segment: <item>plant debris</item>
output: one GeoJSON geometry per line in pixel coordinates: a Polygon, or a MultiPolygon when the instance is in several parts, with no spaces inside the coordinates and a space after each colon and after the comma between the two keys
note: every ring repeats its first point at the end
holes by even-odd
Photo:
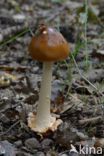
{"type": "MultiPolygon", "coordinates": [[[[103,0],[98,1],[94,0],[89,1],[87,5],[86,1],[52,0],[48,1],[34,0],[27,1],[19,0],[20,1],[12,0],[0,0],[0,155],[3,156],[67,156],[79,156],[80,148],[83,148],[84,153],[87,147],[91,147],[95,148],[95,155],[94,151],[88,154],[88,156],[98,155],[97,150],[100,146],[102,150],[102,156],[104,155],[104,4],[103,0]],[[42,72],[42,63],[32,60],[28,53],[28,46],[31,38],[36,32],[37,26],[41,21],[54,28],[60,31],[69,43],[71,51],[71,57],[68,57],[65,61],[61,61],[58,63],[54,63],[53,71],[51,105],[51,114],[55,114],[55,118],[59,118],[63,121],[55,132],[50,131],[46,134],[43,135],[32,131],[28,126],[27,122],[28,114],[31,112],[36,115],[40,91],[40,87],[42,72]]],[[[87,152],[90,152],[89,148],[87,152]]]]}

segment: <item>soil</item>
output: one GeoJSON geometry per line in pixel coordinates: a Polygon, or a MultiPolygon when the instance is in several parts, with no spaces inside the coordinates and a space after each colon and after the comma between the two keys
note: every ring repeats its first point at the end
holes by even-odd
{"type": "Polygon", "coordinates": [[[34,0],[17,0],[19,1],[11,0],[0,0],[0,155],[3,156],[75,156],[88,154],[88,156],[99,155],[104,155],[104,8],[104,4],[103,0],[98,1],[91,0],[88,4],[87,24],[86,21],[84,2],[76,0],[72,1],[66,0],[34,0]],[[70,46],[71,55],[66,60],[54,63],[53,72],[52,88],[51,107],[51,112],[57,115],[63,122],[55,132],[50,132],[44,135],[33,132],[28,126],[27,122],[28,114],[32,111],[36,112],[39,96],[39,92],[42,74],[42,63],[32,60],[28,52],[28,46],[32,37],[41,21],[44,21],[47,25],[57,29],[61,32],[68,42],[70,46]],[[86,147],[94,147],[96,151],[90,152],[88,149],[87,153],[80,153],[80,144],[82,148],[86,149],[86,147]],[[102,153],[97,153],[99,146],[102,150],[102,153]]]}

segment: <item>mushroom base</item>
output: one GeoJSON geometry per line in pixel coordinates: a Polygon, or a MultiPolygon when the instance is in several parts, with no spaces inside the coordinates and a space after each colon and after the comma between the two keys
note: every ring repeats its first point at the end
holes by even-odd
{"type": "Polygon", "coordinates": [[[53,131],[53,133],[56,129],[57,131],[57,127],[62,123],[62,120],[61,119],[57,119],[54,117],[50,116],[50,123],[44,123],[40,125],[37,125],[36,122],[36,115],[32,113],[30,113],[28,119],[28,125],[31,129],[32,130],[36,132],[42,133],[46,133],[48,131],[53,131]]]}

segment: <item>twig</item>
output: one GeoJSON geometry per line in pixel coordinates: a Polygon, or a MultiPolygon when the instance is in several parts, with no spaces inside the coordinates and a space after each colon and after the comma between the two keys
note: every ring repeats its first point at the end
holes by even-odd
{"type": "Polygon", "coordinates": [[[86,124],[92,123],[90,124],[95,124],[101,121],[103,121],[102,116],[97,116],[99,117],[94,117],[85,119],[79,120],[79,124],[81,125],[86,124]]]}
{"type": "Polygon", "coordinates": [[[20,66],[14,67],[16,66],[10,66],[0,65],[0,70],[7,71],[15,71],[19,72],[17,71],[21,72],[19,71],[23,72],[28,69],[29,70],[32,68],[24,66],[20,66]]]}
{"type": "Polygon", "coordinates": [[[20,120],[19,120],[13,124],[8,130],[0,134],[0,136],[6,135],[8,132],[12,130],[12,128],[13,128],[18,124],[20,123],[20,120]]]}

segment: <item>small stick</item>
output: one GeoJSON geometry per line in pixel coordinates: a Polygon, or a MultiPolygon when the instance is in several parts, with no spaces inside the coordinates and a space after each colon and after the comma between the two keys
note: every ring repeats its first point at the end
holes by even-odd
{"type": "Polygon", "coordinates": [[[85,119],[79,120],[79,124],[81,125],[86,124],[90,124],[88,123],[94,124],[98,122],[102,121],[102,116],[97,116],[99,117],[94,117],[85,119]]]}
{"type": "Polygon", "coordinates": [[[0,136],[0,137],[7,134],[10,130],[11,132],[12,127],[13,129],[18,123],[19,125],[20,120],[19,120],[13,124],[7,131],[1,133],[0,136]]]}

